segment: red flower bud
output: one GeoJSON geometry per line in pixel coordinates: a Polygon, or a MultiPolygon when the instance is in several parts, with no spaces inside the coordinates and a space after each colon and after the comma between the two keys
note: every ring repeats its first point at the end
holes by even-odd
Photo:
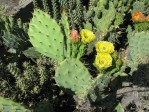
{"type": "Polygon", "coordinates": [[[70,39],[72,43],[76,43],[79,42],[80,38],[78,31],[74,29],[72,29],[70,35],[70,39]]]}

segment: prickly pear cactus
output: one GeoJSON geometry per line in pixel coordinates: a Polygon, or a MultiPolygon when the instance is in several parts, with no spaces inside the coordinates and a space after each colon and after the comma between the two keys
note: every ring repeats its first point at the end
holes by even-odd
{"type": "Polygon", "coordinates": [[[56,71],[55,78],[57,85],[58,85],[65,88],[65,89],[69,89],[73,91],[76,95],[77,96],[81,99],[85,99],[84,98],[88,93],[88,92],[91,87],[92,82],[90,73],[88,71],[84,65],[77,59],[67,59],[60,63],[60,64],[56,71]]]}
{"type": "Polygon", "coordinates": [[[128,44],[129,42],[128,51],[128,65],[133,69],[131,70],[136,70],[139,64],[144,64],[149,63],[149,46],[148,48],[149,42],[149,33],[147,32],[143,32],[144,31],[140,32],[135,32],[137,33],[133,32],[133,34],[131,31],[131,34],[128,34],[128,44]]]}
{"type": "Polygon", "coordinates": [[[38,9],[36,9],[33,14],[33,17],[29,25],[28,36],[29,34],[30,41],[34,47],[35,47],[37,51],[46,56],[57,60],[62,61],[64,57],[64,37],[61,31],[61,29],[57,22],[53,19],[46,13],[38,9]]]}
{"type": "Polygon", "coordinates": [[[116,12],[115,7],[114,9],[114,4],[112,2],[108,2],[110,3],[106,5],[109,5],[109,9],[106,9],[105,6],[106,2],[102,1],[99,1],[97,5],[98,6],[94,8],[95,13],[95,17],[93,18],[93,22],[94,22],[97,28],[98,31],[99,29],[99,33],[100,32],[104,35],[108,34],[107,33],[110,29],[110,25],[111,25],[113,20],[114,20],[116,12]]]}
{"type": "Polygon", "coordinates": [[[0,97],[0,112],[32,112],[21,105],[12,101],[13,100],[9,100],[2,97],[0,97]]]}

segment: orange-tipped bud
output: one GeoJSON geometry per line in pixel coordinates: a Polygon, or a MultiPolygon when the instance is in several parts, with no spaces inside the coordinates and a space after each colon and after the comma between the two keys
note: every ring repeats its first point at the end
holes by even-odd
{"type": "Polygon", "coordinates": [[[76,43],[79,42],[80,38],[78,31],[74,29],[72,29],[70,35],[70,39],[72,43],[76,43]]]}
{"type": "Polygon", "coordinates": [[[135,23],[140,22],[144,22],[145,21],[145,17],[143,13],[139,12],[134,12],[132,15],[132,21],[135,23]]]}

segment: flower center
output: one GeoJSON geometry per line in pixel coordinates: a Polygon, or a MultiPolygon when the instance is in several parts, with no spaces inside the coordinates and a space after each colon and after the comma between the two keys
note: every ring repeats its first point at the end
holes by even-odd
{"type": "Polygon", "coordinates": [[[99,64],[103,65],[104,64],[104,60],[100,60],[99,63],[99,64]]]}

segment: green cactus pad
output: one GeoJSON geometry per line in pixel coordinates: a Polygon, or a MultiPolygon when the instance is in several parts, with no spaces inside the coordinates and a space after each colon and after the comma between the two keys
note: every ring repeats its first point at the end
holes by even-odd
{"type": "Polygon", "coordinates": [[[6,99],[2,97],[0,97],[0,112],[31,112],[31,111],[26,109],[26,108],[19,104],[14,102],[11,100],[6,99]]]}
{"type": "Polygon", "coordinates": [[[71,51],[71,47],[70,36],[70,32],[68,20],[67,14],[63,11],[62,14],[61,22],[63,26],[66,37],[67,49],[67,57],[70,57],[71,51]]]}
{"type": "Polygon", "coordinates": [[[128,38],[129,45],[128,48],[128,65],[134,70],[136,70],[139,64],[144,64],[149,63],[149,46],[148,48],[149,42],[149,33],[145,32],[132,32],[130,33],[129,31],[128,38]]]}
{"type": "Polygon", "coordinates": [[[60,63],[60,64],[56,71],[55,78],[57,85],[58,85],[65,88],[65,89],[69,89],[75,93],[78,97],[78,98],[83,99],[84,99],[84,97],[88,94],[88,90],[92,87],[91,86],[92,81],[91,76],[87,69],[86,68],[83,64],[83,63],[76,59],[67,59],[60,63]]]}
{"type": "Polygon", "coordinates": [[[131,58],[133,61],[137,61],[140,57],[144,57],[149,56],[149,46],[148,48],[149,42],[149,33],[143,32],[137,32],[135,33],[133,34],[135,35],[130,35],[133,37],[128,37],[129,47],[128,46],[129,52],[129,54],[131,58]]]}
{"type": "Polygon", "coordinates": [[[93,22],[94,22],[97,28],[97,30],[98,30],[105,35],[106,35],[109,29],[111,24],[112,24],[112,20],[113,21],[115,17],[116,11],[114,7],[114,4],[111,2],[109,2],[109,9],[107,9],[104,7],[104,3],[103,5],[103,7],[100,3],[104,2],[102,1],[101,0],[99,4],[100,5],[94,8],[95,13],[95,17],[93,18],[93,22]],[[101,16],[101,15],[98,14],[102,13],[102,16],[102,17],[99,18],[99,16],[101,16]]]}
{"type": "Polygon", "coordinates": [[[64,37],[61,31],[61,29],[60,27],[55,20],[51,18],[48,14],[38,9],[36,9],[33,14],[33,17],[29,25],[28,36],[29,34],[30,40],[30,41],[34,47],[35,47],[37,51],[46,56],[54,59],[61,60],[59,61],[63,60],[64,56],[64,37]]]}

